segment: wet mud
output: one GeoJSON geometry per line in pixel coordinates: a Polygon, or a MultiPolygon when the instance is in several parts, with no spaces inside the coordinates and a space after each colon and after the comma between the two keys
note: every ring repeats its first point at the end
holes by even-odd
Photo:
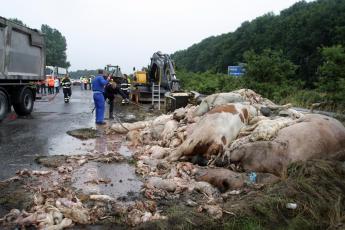
{"type": "Polygon", "coordinates": [[[44,165],[42,166],[56,168],[62,165],[66,162],[67,158],[67,156],[63,155],[55,155],[51,156],[41,156],[36,158],[35,161],[39,164],[44,165]]]}
{"type": "MultiPolygon", "coordinates": [[[[127,204],[134,204],[143,198],[141,194],[143,183],[142,178],[135,173],[135,167],[131,162],[133,153],[131,147],[127,145],[126,138],[121,135],[105,135],[106,127],[97,127],[94,123],[94,116],[91,112],[92,102],[89,98],[89,92],[75,91],[71,103],[65,105],[59,94],[53,101],[45,102],[38,102],[31,118],[22,118],[2,124],[0,132],[0,151],[5,157],[9,163],[5,166],[16,164],[8,173],[1,178],[0,187],[0,220],[13,209],[23,210],[33,213],[37,199],[49,200],[58,198],[69,199],[75,193],[85,206],[91,210],[90,215],[94,214],[92,210],[101,210],[100,201],[91,200],[90,195],[103,195],[113,198],[117,205],[122,204],[125,209],[127,204]],[[41,172],[50,172],[43,175],[35,175],[41,172]],[[18,142],[26,144],[18,146],[18,142]],[[15,156],[8,154],[14,152],[15,156]]],[[[132,105],[126,106],[116,105],[115,110],[118,119],[112,120],[106,119],[109,127],[112,123],[123,122],[133,122],[141,120],[151,119],[153,113],[148,110],[132,105]]],[[[74,225],[74,229],[107,229],[108,225],[103,225],[103,221],[94,226],[74,225]]],[[[106,218],[105,222],[118,225],[126,229],[125,218],[106,218]]],[[[107,207],[112,207],[109,203],[107,207]]]]}
{"type": "Polygon", "coordinates": [[[67,135],[68,134],[79,139],[84,140],[95,138],[100,136],[100,135],[99,131],[93,128],[80,128],[82,129],[77,129],[69,131],[67,131],[67,135]]]}
{"type": "Polygon", "coordinates": [[[140,190],[143,183],[141,182],[140,178],[136,176],[134,167],[131,166],[126,163],[108,164],[96,162],[91,162],[84,165],[80,168],[74,171],[72,175],[72,186],[78,190],[85,194],[101,194],[108,195],[114,198],[119,200],[126,201],[139,196],[140,190]],[[97,183],[97,181],[100,177],[108,183],[97,183]]]}
{"type": "Polygon", "coordinates": [[[2,216],[9,212],[11,209],[16,208],[21,210],[22,209],[26,210],[30,207],[31,207],[34,195],[34,192],[27,189],[26,188],[26,183],[22,180],[16,180],[12,181],[0,182],[0,216],[2,216]]]}

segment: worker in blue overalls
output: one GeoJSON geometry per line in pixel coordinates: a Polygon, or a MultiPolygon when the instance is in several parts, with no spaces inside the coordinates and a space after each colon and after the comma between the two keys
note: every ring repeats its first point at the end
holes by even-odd
{"type": "Polygon", "coordinates": [[[108,82],[103,74],[103,70],[101,69],[99,70],[98,71],[98,75],[92,80],[92,84],[93,96],[95,106],[96,114],[96,124],[101,125],[107,124],[104,121],[105,102],[104,93],[104,88],[105,86],[108,82]]]}

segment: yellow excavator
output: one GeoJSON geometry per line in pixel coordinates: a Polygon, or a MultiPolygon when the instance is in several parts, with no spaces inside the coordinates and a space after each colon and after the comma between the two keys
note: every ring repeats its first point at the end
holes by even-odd
{"type": "Polygon", "coordinates": [[[152,55],[150,64],[148,68],[144,68],[140,71],[136,71],[133,67],[134,72],[133,77],[126,78],[119,67],[120,66],[106,65],[105,70],[117,83],[121,83],[124,78],[128,79],[128,82],[131,86],[131,99],[137,103],[139,102],[143,103],[148,102],[153,104],[159,102],[159,103],[164,103],[166,111],[172,111],[177,108],[187,105],[189,99],[191,94],[182,92],[180,90],[180,86],[179,81],[176,77],[175,66],[173,61],[168,54],[164,54],[159,51],[152,55]]]}
{"type": "Polygon", "coordinates": [[[179,81],[176,77],[176,75],[173,61],[168,54],[164,54],[158,50],[151,58],[151,62],[147,69],[144,69],[140,71],[135,71],[133,76],[132,83],[133,92],[139,93],[139,102],[151,102],[153,97],[152,95],[154,90],[158,89],[154,87],[159,87],[160,99],[163,101],[165,97],[169,95],[174,92],[178,92],[180,90],[180,86],[179,81]]]}

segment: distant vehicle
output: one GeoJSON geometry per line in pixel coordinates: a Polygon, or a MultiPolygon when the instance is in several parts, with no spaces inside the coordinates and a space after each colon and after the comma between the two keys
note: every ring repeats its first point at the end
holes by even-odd
{"type": "Polygon", "coordinates": [[[125,77],[123,73],[122,75],[121,69],[118,65],[114,65],[108,64],[104,69],[106,74],[111,77],[119,84],[121,84],[121,83],[125,77]]]}
{"type": "Polygon", "coordinates": [[[64,77],[68,72],[66,68],[59,67],[47,66],[45,68],[45,74],[47,78],[50,77],[51,77],[55,78],[56,77],[60,79],[64,77]]]}
{"type": "Polygon", "coordinates": [[[71,79],[72,86],[73,85],[80,85],[81,83],[82,82],[78,79],[71,79]]]}
{"type": "Polygon", "coordinates": [[[38,31],[18,24],[4,18],[0,17],[0,121],[4,119],[12,106],[18,115],[27,115],[32,112],[36,95],[35,84],[38,81],[45,80],[45,47],[43,35],[38,31]]]}

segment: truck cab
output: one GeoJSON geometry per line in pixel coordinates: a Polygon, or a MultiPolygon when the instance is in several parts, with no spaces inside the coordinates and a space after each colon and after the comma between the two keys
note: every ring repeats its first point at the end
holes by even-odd
{"type": "Polygon", "coordinates": [[[53,78],[53,79],[57,78],[61,80],[67,73],[67,69],[66,68],[50,66],[46,66],[45,69],[45,77],[48,78],[53,78]]]}

